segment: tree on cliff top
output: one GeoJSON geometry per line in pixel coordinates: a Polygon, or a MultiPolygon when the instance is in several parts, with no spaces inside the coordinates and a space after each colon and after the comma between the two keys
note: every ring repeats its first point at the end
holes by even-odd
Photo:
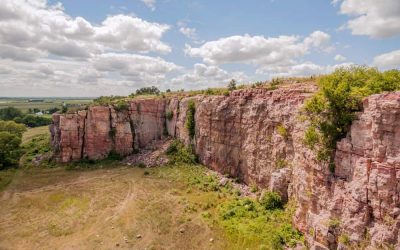
{"type": "MultiPolygon", "coordinates": [[[[149,87],[144,87],[136,90],[135,96],[136,95],[159,95],[161,92],[157,87],[153,86],[149,87]]],[[[132,97],[132,94],[131,95],[132,97]]]]}
{"type": "Polygon", "coordinates": [[[233,91],[231,90],[236,90],[237,86],[236,85],[236,80],[232,79],[229,83],[228,86],[228,90],[233,91]]]}
{"type": "Polygon", "coordinates": [[[362,99],[367,96],[386,91],[394,91],[400,89],[400,70],[394,70],[380,72],[375,68],[371,68],[364,66],[350,66],[337,69],[331,74],[321,77],[318,82],[320,88],[318,92],[306,103],[305,108],[306,115],[310,123],[310,125],[305,134],[305,144],[312,149],[318,148],[317,156],[319,160],[329,161],[333,168],[333,156],[337,141],[346,136],[352,122],[356,118],[355,113],[361,110],[362,106],[362,99]]]}

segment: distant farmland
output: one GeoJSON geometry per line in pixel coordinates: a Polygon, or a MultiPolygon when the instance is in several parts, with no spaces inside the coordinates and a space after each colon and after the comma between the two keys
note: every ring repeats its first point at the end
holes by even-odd
{"type": "Polygon", "coordinates": [[[87,104],[92,102],[92,98],[0,98],[0,109],[8,107],[14,107],[20,109],[21,111],[26,112],[30,109],[36,108],[40,110],[44,110],[55,107],[61,108],[62,104],[64,103],[72,105],[87,104]]]}

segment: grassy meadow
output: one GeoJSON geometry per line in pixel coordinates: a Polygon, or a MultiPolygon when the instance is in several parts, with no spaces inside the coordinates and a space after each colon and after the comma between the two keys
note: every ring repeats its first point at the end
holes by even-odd
{"type": "Polygon", "coordinates": [[[64,103],[72,105],[87,104],[91,103],[93,99],[87,98],[33,98],[38,99],[44,100],[41,102],[32,102],[28,101],[32,98],[4,98],[0,97],[0,109],[8,107],[14,107],[20,110],[25,113],[30,109],[36,108],[40,110],[45,110],[56,107],[61,109],[62,104],[64,103]]]}

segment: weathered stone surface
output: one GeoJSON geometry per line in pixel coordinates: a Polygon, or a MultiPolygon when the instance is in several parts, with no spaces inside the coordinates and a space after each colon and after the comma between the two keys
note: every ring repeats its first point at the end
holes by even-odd
{"type": "Polygon", "coordinates": [[[52,116],[53,123],[50,127],[51,135],[51,142],[56,152],[57,159],[61,162],[69,162],[74,160],[78,160],[82,158],[83,140],[85,125],[86,111],[80,111],[76,114],[72,114],[62,115],[56,114],[52,116]]]}
{"type": "Polygon", "coordinates": [[[134,144],[137,149],[144,147],[149,143],[154,140],[161,139],[165,130],[165,115],[166,99],[144,99],[142,100],[135,100],[130,102],[130,118],[132,122],[133,128],[135,135],[135,140],[134,144]]]}
{"type": "Polygon", "coordinates": [[[83,151],[83,158],[93,159],[97,160],[98,159],[106,158],[113,148],[113,133],[111,129],[111,108],[107,106],[97,106],[93,107],[90,107],[87,112],[88,112],[87,117],[85,123],[85,127],[83,151]]]}
{"type": "Polygon", "coordinates": [[[297,203],[297,209],[293,219],[295,226],[305,233],[309,246],[315,249],[329,249],[344,248],[343,244],[338,244],[338,237],[342,234],[346,234],[352,242],[362,242],[367,232],[371,236],[369,244],[374,247],[383,242],[399,248],[400,204],[400,92],[374,95],[365,99],[364,109],[353,124],[347,137],[337,143],[335,174],[331,173],[327,165],[317,161],[314,153],[303,145],[304,131],[308,125],[298,117],[304,101],[317,89],[311,84],[294,84],[277,90],[255,89],[237,90],[227,96],[199,96],[182,98],[134,100],[129,103],[129,110],[115,112],[113,107],[94,107],[76,114],[54,115],[51,129],[53,146],[57,152],[57,160],[64,162],[84,158],[97,159],[106,157],[113,150],[122,155],[129,155],[134,148],[139,149],[162,137],[166,133],[193,146],[202,163],[218,172],[239,178],[246,183],[255,183],[262,187],[277,191],[286,199],[294,199],[297,203]],[[195,138],[191,139],[185,126],[187,107],[191,99],[197,104],[195,117],[196,129],[195,138]],[[164,118],[168,111],[174,112],[171,120],[164,118]]]}

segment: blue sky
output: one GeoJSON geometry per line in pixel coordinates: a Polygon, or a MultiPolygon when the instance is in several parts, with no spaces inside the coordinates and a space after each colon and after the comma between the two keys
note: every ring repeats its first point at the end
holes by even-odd
{"type": "Polygon", "coordinates": [[[400,1],[396,0],[327,0],[213,1],[143,0],[98,1],[92,0],[79,1],[73,0],[54,1],[36,0],[5,0],[0,3],[0,61],[1,65],[0,96],[76,96],[127,95],[140,87],[154,85],[162,89],[193,89],[223,86],[232,78],[244,83],[276,77],[299,76],[328,73],[337,67],[353,64],[365,64],[383,69],[400,68],[400,1]]]}

